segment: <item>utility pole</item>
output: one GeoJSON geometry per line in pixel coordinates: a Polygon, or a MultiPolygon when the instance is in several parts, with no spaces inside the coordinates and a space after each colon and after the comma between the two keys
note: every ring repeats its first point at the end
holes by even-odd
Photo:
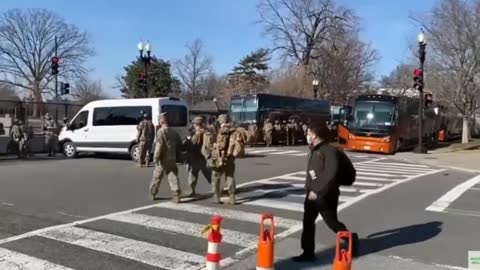
{"type": "Polygon", "coordinates": [[[419,126],[418,141],[418,145],[413,152],[423,154],[427,153],[427,149],[423,146],[423,137],[424,133],[423,129],[424,109],[424,65],[426,53],[426,43],[424,34],[421,32],[418,37],[419,51],[418,49],[419,59],[419,69],[415,69],[414,74],[414,86],[419,92],[419,105],[418,109],[419,117],[419,126]]]}

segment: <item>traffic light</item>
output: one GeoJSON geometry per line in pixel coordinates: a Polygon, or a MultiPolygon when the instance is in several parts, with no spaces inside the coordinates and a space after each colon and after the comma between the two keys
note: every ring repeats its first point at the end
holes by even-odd
{"type": "Polygon", "coordinates": [[[55,56],[53,58],[52,56],[51,63],[51,69],[52,75],[57,75],[59,72],[59,58],[55,56]]]}
{"type": "Polygon", "coordinates": [[[433,100],[433,95],[429,93],[427,93],[426,92],[424,101],[425,103],[425,108],[428,108],[432,106],[433,100]]]}
{"type": "Polygon", "coordinates": [[[68,95],[70,92],[70,84],[68,83],[61,83],[61,95],[68,95]]]}
{"type": "Polygon", "coordinates": [[[138,80],[141,86],[142,85],[145,83],[145,74],[144,72],[141,72],[140,71],[138,80]]]}
{"type": "Polygon", "coordinates": [[[423,77],[423,71],[420,69],[418,68],[414,70],[414,88],[419,91],[422,92],[423,90],[423,84],[424,86],[423,77]]]}

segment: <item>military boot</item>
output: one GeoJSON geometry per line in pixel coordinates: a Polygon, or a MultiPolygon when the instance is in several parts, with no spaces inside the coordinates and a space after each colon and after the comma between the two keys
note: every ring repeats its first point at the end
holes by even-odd
{"type": "Polygon", "coordinates": [[[212,202],[217,204],[221,204],[222,202],[220,199],[220,198],[219,194],[213,194],[212,201],[212,202]]]}
{"type": "Polygon", "coordinates": [[[172,202],[177,203],[177,204],[180,203],[180,193],[181,192],[177,191],[175,193],[174,191],[172,198],[172,202]]]}
{"type": "Polygon", "coordinates": [[[235,196],[235,194],[231,194],[229,195],[228,204],[233,205],[237,204],[236,203],[235,196]]]}

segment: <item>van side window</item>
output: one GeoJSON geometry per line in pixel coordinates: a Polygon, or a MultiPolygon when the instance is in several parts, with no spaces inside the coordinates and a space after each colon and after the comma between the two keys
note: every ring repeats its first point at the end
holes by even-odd
{"type": "Polygon", "coordinates": [[[93,116],[93,126],[101,126],[124,125],[137,125],[142,119],[142,114],[147,113],[150,117],[152,114],[152,106],[126,106],[124,107],[99,107],[94,109],[93,116]]]}
{"type": "Polygon", "coordinates": [[[82,111],[71,123],[70,127],[72,130],[79,129],[87,125],[88,121],[88,116],[89,112],[87,111],[82,111]]]}
{"type": "Polygon", "coordinates": [[[161,112],[167,112],[167,117],[169,124],[169,126],[174,127],[178,127],[187,126],[188,118],[187,108],[185,106],[177,105],[162,105],[161,108],[161,112]]]}

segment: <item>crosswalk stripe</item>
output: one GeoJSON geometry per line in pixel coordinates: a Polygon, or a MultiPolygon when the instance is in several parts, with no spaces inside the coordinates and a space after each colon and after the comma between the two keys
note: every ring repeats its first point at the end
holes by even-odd
{"type": "Polygon", "coordinates": [[[392,179],[376,177],[359,176],[357,174],[356,179],[357,180],[364,180],[373,181],[388,182],[392,182],[400,180],[401,179],[392,179]]]}
{"type": "MultiPolygon", "coordinates": [[[[342,202],[346,202],[350,200],[356,198],[353,196],[340,195],[339,197],[339,201],[342,202]]],[[[306,195],[304,194],[290,194],[287,196],[292,197],[293,197],[305,199],[306,195]]]]}
{"type": "Polygon", "coordinates": [[[419,172],[403,171],[395,171],[387,169],[372,168],[373,169],[363,168],[357,168],[357,172],[381,172],[381,173],[385,172],[390,174],[394,176],[399,175],[406,175],[410,176],[411,175],[415,175],[420,174],[419,172]]]}
{"type": "Polygon", "coordinates": [[[246,151],[246,152],[250,154],[254,154],[265,153],[279,151],[276,149],[262,149],[264,150],[260,150],[246,151]]]}
{"type": "Polygon", "coordinates": [[[306,152],[302,153],[296,154],[292,154],[292,156],[306,156],[309,154],[306,152]]]}
{"type": "MultiPolygon", "coordinates": [[[[237,210],[226,209],[220,208],[210,207],[201,205],[183,204],[175,204],[170,202],[166,202],[155,206],[158,208],[164,208],[177,210],[194,213],[208,215],[220,215],[224,218],[255,223],[259,222],[261,215],[237,210]]],[[[289,228],[295,226],[299,224],[299,222],[295,220],[279,217],[275,217],[275,226],[283,228],[289,228]]]]}
{"type": "Polygon", "coordinates": [[[360,189],[352,187],[347,187],[341,186],[340,189],[341,192],[356,192],[365,193],[371,191],[368,189],[360,189]]]}
{"type": "Polygon", "coordinates": [[[272,153],[272,155],[276,155],[291,154],[298,153],[301,151],[295,150],[288,150],[290,151],[285,151],[272,153]]]}
{"type": "Polygon", "coordinates": [[[194,254],[157,245],[100,232],[90,230],[76,227],[65,227],[59,229],[41,233],[40,236],[62,242],[83,247],[117,256],[123,257],[146,264],[166,269],[176,269],[195,270],[199,268],[205,261],[204,257],[194,254]]]}
{"type": "Polygon", "coordinates": [[[283,176],[279,178],[282,179],[295,180],[300,181],[305,181],[305,177],[300,177],[289,175],[285,175],[287,176],[283,176]]]}
{"type": "MultiPolygon", "coordinates": [[[[126,214],[118,215],[107,218],[110,220],[143,226],[151,228],[173,232],[187,235],[195,237],[201,237],[200,231],[205,227],[205,224],[199,224],[187,222],[179,220],[160,217],[134,213],[128,213],[126,214]]],[[[247,247],[255,244],[258,236],[232,230],[222,228],[223,233],[224,232],[222,240],[224,242],[240,246],[247,247]]]]}
{"type": "Polygon", "coordinates": [[[367,168],[380,169],[389,170],[408,171],[423,173],[429,172],[433,170],[431,169],[412,168],[408,168],[396,166],[387,166],[375,164],[359,164],[354,167],[363,168],[367,168]]]}
{"type": "Polygon", "coordinates": [[[355,181],[354,184],[354,186],[358,185],[363,186],[370,186],[379,187],[384,185],[378,183],[374,183],[359,181],[355,181]]]}
{"type": "Polygon", "coordinates": [[[390,177],[394,177],[403,176],[398,174],[395,175],[391,174],[377,173],[370,172],[366,172],[359,170],[357,170],[356,174],[359,175],[370,175],[377,176],[390,177]]]}
{"type": "Polygon", "coordinates": [[[401,166],[406,167],[418,168],[422,168],[429,169],[430,167],[426,165],[422,165],[406,163],[402,163],[384,162],[367,162],[362,164],[373,164],[371,163],[377,164],[381,164],[386,166],[391,165],[401,166]]]}
{"type": "MultiPolygon", "coordinates": [[[[299,203],[290,202],[286,202],[281,200],[277,200],[264,198],[265,199],[259,199],[251,201],[244,202],[238,201],[242,204],[247,205],[251,205],[265,207],[277,209],[293,211],[298,212],[303,212],[304,210],[304,205],[299,203]]],[[[276,220],[275,218],[275,222],[277,222],[276,220]]]]}
{"type": "Polygon", "coordinates": [[[0,269],[5,270],[40,270],[38,269],[45,270],[73,270],[73,269],[63,266],[44,260],[27,255],[6,249],[0,248],[0,269]]]}

